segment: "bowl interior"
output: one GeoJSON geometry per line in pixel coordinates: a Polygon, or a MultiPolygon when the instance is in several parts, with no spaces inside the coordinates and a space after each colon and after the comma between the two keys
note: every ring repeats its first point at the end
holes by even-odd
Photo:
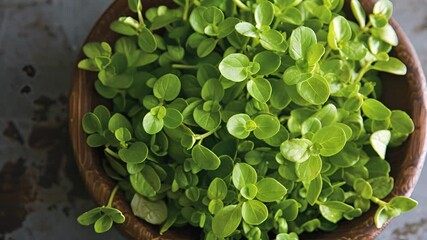
{"type": "MultiPolygon", "coordinates": [[[[409,196],[415,186],[426,155],[426,95],[425,78],[417,56],[408,39],[396,22],[392,18],[391,23],[399,36],[399,44],[391,53],[402,60],[408,68],[408,73],[404,76],[399,76],[387,74],[382,74],[383,92],[381,99],[390,109],[402,109],[409,113],[415,123],[415,130],[403,146],[389,151],[387,158],[392,168],[391,175],[395,180],[395,185],[392,193],[389,198],[395,195],[402,195],[409,196]]],[[[102,153],[91,148],[86,145],[86,134],[82,131],[81,120],[85,113],[92,110],[97,104],[106,103],[95,92],[93,84],[97,78],[96,74],[80,70],[76,68],[74,74],[69,102],[70,128],[74,153],[78,167],[89,191],[98,204],[102,205],[107,203],[109,195],[115,184],[104,172],[100,162],[103,158],[102,153]]],[[[121,193],[114,200],[114,206],[122,210],[126,217],[126,222],[117,226],[121,231],[132,239],[198,239],[199,231],[189,227],[172,229],[163,235],[158,234],[158,227],[149,224],[133,215],[129,205],[121,193]]],[[[353,221],[342,221],[334,232],[318,232],[301,236],[301,239],[358,239],[373,238],[383,230],[375,228],[373,217],[376,209],[374,205],[369,211],[353,221]]],[[[88,36],[85,42],[98,41],[113,43],[118,36],[109,29],[110,23],[119,17],[132,14],[127,8],[127,0],[116,0],[97,22],[88,36]]],[[[171,5],[173,1],[161,0],[148,0],[144,2],[144,9],[158,5],[171,5]]],[[[374,0],[360,0],[363,6],[368,13],[372,8],[374,0]]],[[[83,59],[83,54],[81,53],[78,59],[83,59]]]]}

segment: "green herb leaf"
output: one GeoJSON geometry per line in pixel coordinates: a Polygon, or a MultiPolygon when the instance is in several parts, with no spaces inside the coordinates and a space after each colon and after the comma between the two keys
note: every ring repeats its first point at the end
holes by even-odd
{"type": "Polygon", "coordinates": [[[140,163],[144,162],[148,155],[148,149],[147,145],[143,142],[136,142],[129,146],[131,147],[124,149],[120,149],[118,153],[120,157],[124,162],[133,164],[140,163]]]}
{"type": "Polygon", "coordinates": [[[97,132],[99,133],[101,132],[103,127],[102,128],[101,122],[97,115],[93,113],[86,113],[83,117],[82,123],[82,127],[85,132],[89,134],[97,132]]]}
{"type": "Polygon", "coordinates": [[[414,130],[414,125],[410,117],[406,112],[399,110],[393,110],[391,113],[391,117],[390,117],[392,129],[394,130],[404,134],[408,134],[413,132],[414,130]]]}
{"type": "Polygon", "coordinates": [[[351,0],[351,8],[352,12],[356,19],[359,24],[360,28],[364,28],[366,23],[366,14],[362,6],[359,1],[360,0],[351,0]]]}
{"type": "Polygon", "coordinates": [[[183,118],[182,114],[177,110],[173,108],[167,108],[165,117],[163,118],[164,124],[165,127],[173,129],[178,127],[182,124],[183,118]]]}
{"type": "Polygon", "coordinates": [[[205,21],[211,24],[217,25],[218,24],[224,20],[224,15],[222,11],[219,8],[211,6],[206,9],[203,14],[203,17],[205,21]]]}
{"type": "Polygon", "coordinates": [[[86,140],[87,144],[91,147],[99,147],[104,145],[108,143],[108,138],[107,140],[104,136],[95,133],[88,136],[86,140]]]}
{"type": "Polygon", "coordinates": [[[258,225],[262,223],[267,219],[268,215],[268,210],[264,203],[261,202],[256,200],[249,200],[245,202],[244,201],[242,208],[242,216],[244,221],[249,224],[254,225],[258,225]]]}
{"type": "Polygon", "coordinates": [[[113,222],[112,218],[108,215],[104,215],[98,219],[95,223],[94,225],[94,229],[96,233],[103,233],[109,230],[112,226],[113,222]]]}
{"type": "Polygon", "coordinates": [[[115,136],[117,139],[118,140],[122,142],[126,142],[131,140],[132,138],[132,136],[130,132],[127,128],[120,128],[118,129],[114,132],[115,136]]]}
{"type": "Polygon", "coordinates": [[[145,28],[142,28],[140,34],[139,32],[138,40],[138,44],[141,49],[146,52],[151,53],[155,51],[157,47],[157,43],[155,38],[151,31],[148,29],[144,27],[145,28]]]}
{"type": "Polygon", "coordinates": [[[325,52],[325,49],[323,45],[318,43],[319,44],[315,44],[311,45],[307,53],[306,59],[308,64],[308,66],[313,66],[321,60],[321,58],[325,52]]]}
{"type": "Polygon", "coordinates": [[[128,5],[131,10],[131,11],[136,12],[141,11],[142,9],[142,5],[140,1],[141,0],[128,0],[128,5]]]}
{"type": "Polygon", "coordinates": [[[215,48],[218,42],[219,41],[213,38],[205,38],[205,39],[201,41],[197,48],[197,55],[201,58],[205,57],[212,53],[212,52],[215,48]]]}
{"type": "Polygon", "coordinates": [[[280,123],[277,117],[265,114],[261,114],[257,116],[253,119],[254,123],[255,121],[256,127],[254,130],[254,134],[256,138],[261,139],[265,139],[273,137],[279,130],[280,128],[280,123]]]}
{"type": "Polygon", "coordinates": [[[279,233],[276,237],[277,240],[297,240],[299,239],[297,234],[294,232],[290,232],[292,233],[287,234],[289,233],[279,233]]]}
{"type": "Polygon", "coordinates": [[[143,122],[142,122],[144,130],[149,134],[153,135],[161,131],[164,125],[164,121],[163,119],[159,119],[156,115],[155,117],[150,111],[149,113],[147,113],[143,119],[143,122]]]}
{"type": "Polygon", "coordinates": [[[254,38],[258,37],[258,33],[256,28],[255,26],[248,22],[242,22],[235,25],[235,27],[236,31],[244,36],[254,38]]]}
{"type": "Polygon", "coordinates": [[[322,161],[320,157],[321,156],[310,156],[306,161],[296,164],[296,171],[297,175],[301,181],[308,182],[310,182],[317,177],[320,173],[322,166],[322,161]]]}
{"type": "Polygon", "coordinates": [[[264,178],[262,179],[256,183],[257,191],[258,189],[256,196],[257,199],[263,202],[272,202],[280,200],[284,197],[287,192],[287,189],[279,182],[276,179],[272,178],[264,178]]]}
{"type": "Polygon", "coordinates": [[[394,181],[393,178],[386,176],[379,176],[381,177],[377,177],[369,179],[369,181],[368,181],[372,188],[373,192],[373,196],[378,197],[376,198],[382,199],[388,196],[388,194],[390,194],[392,190],[394,185],[394,181]]]}
{"type": "Polygon", "coordinates": [[[219,158],[209,149],[203,146],[198,144],[198,145],[194,146],[191,153],[192,157],[195,162],[201,169],[210,170],[214,170],[218,168],[221,162],[219,158]]]}
{"type": "Polygon", "coordinates": [[[309,159],[310,155],[310,147],[312,146],[312,142],[310,140],[306,139],[299,139],[295,138],[286,141],[281,144],[280,149],[282,155],[287,159],[293,162],[296,162],[301,163],[309,159]]]}
{"type": "Polygon", "coordinates": [[[77,219],[78,223],[85,226],[88,226],[95,223],[102,215],[101,211],[101,207],[97,207],[97,208],[92,209],[80,215],[77,219]]]}
{"type": "Polygon", "coordinates": [[[229,205],[220,210],[214,217],[212,221],[212,231],[219,237],[226,237],[230,235],[236,230],[240,223],[242,218],[242,208],[238,205],[229,205]]]}
{"type": "Polygon", "coordinates": [[[385,159],[385,155],[388,143],[389,143],[391,136],[391,132],[388,130],[381,130],[373,133],[372,134],[370,137],[370,142],[372,147],[377,153],[381,158],[381,159],[385,159]]]}
{"type": "Polygon", "coordinates": [[[322,190],[323,182],[321,175],[319,174],[318,176],[311,181],[308,187],[307,192],[307,200],[310,205],[314,205],[318,199],[320,195],[322,190]]]}
{"type": "MultiPolygon", "coordinates": [[[[114,133],[117,130],[121,128],[125,128],[129,130],[131,130],[133,129],[131,124],[127,118],[123,115],[119,113],[115,113],[110,119],[108,123],[108,129],[112,132],[114,133]]],[[[131,132],[132,134],[132,131],[131,132]]]]}
{"type": "Polygon", "coordinates": [[[256,185],[252,184],[246,184],[241,190],[240,188],[240,193],[245,199],[250,200],[254,199],[257,194],[257,192],[258,190],[256,185]]]}
{"type": "Polygon", "coordinates": [[[393,57],[391,57],[387,60],[389,61],[379,61],[372,65],[371,68],[379,71],[386,72],[398,75],[404,75],[407,73],[407,69],[404,63],[398,59],[393,57]]]}
{"type": "Polygon", "coordinates": [[[233,169],[232,176],[232,181],[235,187],[239,190],[243,188],[245,186],[249,184],[255,184],[257,181],[257,174],[254,168],[248,164],[244,163],[236,163],[233,169]]]}
{"type": "Polygon", "coordinates": [[[154,83],[153,90],[154,96],[155,96],[160,99],[164,99],[167,101],[171,101],[175,99],[178,96],[181,89],[181,83],[179,79],[176,75],[172,74],[165,74],[154,83]]]}
{"type": "Polygon", "coordinates": [[[344,147],[346,142],[346,135],[344,131],[339,127],[334,125],[330,125],[323,128],[314,134],[312,139],[313,143],[317,143],[321,146],[320,151],[320,155],[325,156],[331,156],[336,154],[341,151],[344,147]]]}
{"type": "Polygon", "coordinates": [[[350,40],[351,36],[351,30],[350,26],[348,22],[345,18],[341,16],[336,16],[331,22],[329,26],[329,30],[327,39],[328,41],[328,45],[333,49],[337,49],[339,48],[338,44],[342,42],[344,42],[350,40]]]}
{"type": "Polygon", "coordinates": [[[239,23],[239,19],[237,18],[232,17],[228,17],[218,25],[218,38],[224,38],[231,34],[235,29],[235,26],[239,23]]]}
{"type": "Polygon", "coordinates": [[[377,100],[373,99],[366,99],[363,104],[362,106],[362,110],[365,115],[369,118],[375,120],[385,120],[391,117],[391,111],[383,104],[377,100]]]}
{"type": "Polygon", "coordinates": [[[97,57],[110,57],[112,52],[112,50],[110,46],[107,42],[92,42],[84,45],[82,51],[83,49],[83,52],[87,57],[91,59],[95,59],[97,57]]]}
{"type": "Polygon", "coordinates": [[[371,30],[372,36],[373,36],[380,39],[385,42],[393,46],[397,46],[398,44],[398,38],[396,33],[392,26],[389,24],[387,24],[387,25],[381,28],[372,28],[371,30]]]}
{"type": "Polygon", "coordinates": [[[250,95],[258,101],[262,103],[266,103],[270,98],[272,92],[272,88],[270,82],[267,80],[263,78],[257,78],[250,80],[247,84],[247,89],[250,95]]]}
{"type": "Polygon", "coordinates": [[[364,198],[370,200],[373,194],[373,190],[370,184],[365,180],[361,178],[357,179],[356,179],[353,184],[353,187],[356,193],[360,195],[364,198]]]}
{"type": "Polygon", "coordinates": [[[232,81],[236,82],[240,82],[245,80],[248,78],[249,74],[247,70],[248,67],[250,62],[248,57],[245,55],[238,53],[234,53],[227,56],[220,62],[219,69],[222,75],[226,78],[232,81]]]}
{"type": "Polygon", "coordinates": [[[274,29],[268,29],[270,30],[263,31],[260,35],[260,42],[263,48],[267,50],[273,51],[282,52],[282,53],[286,51],[288,47],[288,45],[283,35],[278,31],[274,29]]]}
{"type": "Polygon", "coordinates": [[[223,200],[218,199],[214,199],[210,201],[208,207],[209,212],[215,215],[216,214],[224,207],[224,205],[222,201],[223,200]]]}
{"type": "Polygon", "coordinates": [[[374,221],[377,228],[382,228],[384,224],[393,218],[393,216],[389,215],[386,210],[385,207],[381,206],[377,209],[377,210],[374,217],[374,221]]]}
{"type": "Polygon", "coordinates": [[[251,121],[251,119],[248,115],[244,114],[236,114],[229,118],[229,119],[227,123],[227,129],[230,134],[239,139],[243,139],[247,138],[250,134],[250,132],[252,132],[247,129],[247,123],[251,121]]]}
{"type": "Polygon", "coordinates": [[[227,194],[228,189],[226,184],[223,179],[218,178],[214,178],[216,179],[213,179],[208,188],[207,195],[209,198],[210,199],[214,200],[215,199],[224,200],[227,194]]]}
{"type": "Polygon", "coordinates": [[[258,29],[261,29],[262,26],[268,26],[272,23],[274,16],[274,12],[273,5],[271,2],[267,1],[263,1],[255,8],[254,17],[255,17],[256,25],[258,29]]]}
{"type": "Polygon", "coordinates": [[[277,71],[281,64],[281,60],[280,56],[273,52],[269,51],[262,51],[254,56],[253,61],[259,63],[260,67],[260,69],[257,74],[260,75],[268,75],[277,71]]]}
{"type": "Polygon", "coordinates": [[[210,111],[205,111],[201,105],[194,110],[193,115],[194,120],[199,126],[208,131],[211,131],[215,129],[220,125],[221,121],[221,115],[219,111],[215,111],[209,110],[210,111]]]}
{"type": "Polygon", "coordinates": [[[288,221],[293,221],[297,218],[299,206],[302,206],[294,199],[287,199],[283,200],[273,208],[276,212],[279,208],[280,209],[283,211],[283,217],[288,221]]]}
{"type": "Polygon", "coordinates": [[[293,31],[290,37],[290,46],[289,53],[291,57],[295,60],[305,59],[311,46],[317,43],[317,39],[315,34],[313,30],[307,27],[302,26],[300,27],[299,27],[293,31]]]}
{"type": "Polygon", "coordinates": [[[135,191],[143,196],[148,197],[152,197],[156,196],[157,191],[159,191],[161,186],[161,181],[158,175],[153,168],[148,165],[145,165],[143,169],[139,173],[130,175],[130,182],[132,186],[135,191]]]}
{"type": "Polygon", "coordinates": [[[406,212],[411,210],[415,208],[418,204],[418,202],[410,198],[402,196],[396,196],[392,198],[388,204],[388,206],[399,210],[401,212],[406,212]]]}
{"type": "Polygon", "coordinates": [[[193,29],[197,32],[204,34],[204,30],[208,23],[206,21],[203,16],[207,8],[205,7],[196,7],[191,13],[189,19],[189,21],[193,29]]]}
{"type": "Polygon", "coordinates": [[[157,225],[165,222],[168,216],[168,210],[167,206],[163,200],[151,201],[138,194],[134,194],[131,203],[131,208],[134,215],[143,219],[149,223],[157,225]]]}
{"type": "Polygon", "coordinates": [[[349,205],[342,202],[336,201],[330,201],[319,204],[319,208],[320,212],[324,218],[331,222],[336,223],[340,220],[342,219],[344,213],[345,213],[354,209],[349,205]]]}
{"type": "Polygon", "coordinates": [[[351,60],[362,60],[366,55],[368,51],[366,47],[365,47],[363,43],[354,41],[346,41],[342,43],[341,43],[339,47],[342,52],[344,56],[351,60]]]}
{"type": "Polygon", "coordinates": [[[224,95],[224,89],[219,80],[215,79],[209,79],[209,80],[205,82],[202,88],[201,95],[202,98],[206,101],[210,100],[217,101],[221,101],[224,95]]]}
{"type": "Polygon", "coordinates": [[[388,0],[381,0],[377,2],[376,3],[373,8],[373,14],[383,16],[388,20],[391,16],[393,11],[393,3],[388,0]]]}
{"type": "Polygon", "coordinates": [[[328,98],[329,98],[330,92],[329,85],[325,79],[319,76],[315,76],[310,78],[306,81],[301,82],[297,84],[297,90],[300,96],[305,100],[313,104],[319,105],[325,103],[328,98]]]}
{"type": "Polygon", "coordinates": [[[138,21],[130,17],[122,17],[118,19],[120,20],[114,21],[110,24],[110,29],[117,33],[122,34],[128,36],[137,36],[138,34],[137,27],[139,23],[138,22],[138,21]]]}

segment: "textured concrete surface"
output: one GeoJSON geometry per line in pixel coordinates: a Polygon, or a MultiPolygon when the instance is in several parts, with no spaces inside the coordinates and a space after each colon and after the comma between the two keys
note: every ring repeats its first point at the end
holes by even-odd
{"type": "MultiPolygon", "coordinates": [[[[74,164],[68,139],[66,103],[75,58],[85,37],[95,21],[113,0],[0,0],[0,76],[2,84],[0,88],[0,183],[0,239],[124,239],[115,229],[103,235],[94,234],[91,228],[82,227],[76,223],[75,218],[82,212],[94,206],[86,191],[74,164]]],[[[405,214],[394,220],[378,238],[383,240],[394,239],[427,239],[427,195],[425,191],[427,184],[427,169],[426,167],[412,196],[421,203],[415,211],[405,214]]],[[[395,1],[395,17],[402,26],[412,41],[424,66],[427,66],[427,0],[395,1]]]]}

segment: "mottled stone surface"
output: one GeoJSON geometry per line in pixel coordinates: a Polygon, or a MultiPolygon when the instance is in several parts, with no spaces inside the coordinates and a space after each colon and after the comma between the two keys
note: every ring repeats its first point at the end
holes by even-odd
{"type": "MultiPolygon", "coordinates": [[[[91,228],[82,227],[76,223],[75,218],[82,212],[94,206],[86,191],[75,166],[68,137],[66,104],[75,58],[86,35],[96,20],[113,0],[0,0],[0,75],[2,85],[0,89],[0,165],[0,239],[123,239],[115,229],[103,235],[94,234],[91,228]]],[[[425,239],[427,235],[427,195],[425,191],[427,184],[427,171],[426,167],[412,196],[421,203],[419,207],[412,212],[403,215],[393,221],[377,239],[425,239]]],[[[407,0],[405,1],[394,1],[395,7],[394,15],[412,41],[418,53],[423,66],[427,66],[427,0],[407,0]]]]}

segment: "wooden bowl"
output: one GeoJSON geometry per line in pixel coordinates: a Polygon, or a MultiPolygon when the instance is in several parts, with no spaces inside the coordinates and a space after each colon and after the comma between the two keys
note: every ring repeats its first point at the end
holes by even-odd
{"type": "MultiPolygon", "coordinates": [[[[426,154],[427,146],[426,127],[427,99],[425,79],[419,60],[409,40],[397,23],[392,18],[391,23],[398,35],[399,45],[393,50],[392,54],[402,60],[408,68],[408,73],[404,76],[398,76],[386,74],[382,74],[383,84],[383,94],[382,101],[391,109],[402,109],[409,113],[414,121],[415,129],[403,146],[388,152],[388,159],[392,168],[391,175],[395,180],[395,185],[392,193],[389,198],[395,195],[409,196],[413,190],[420,174],[426,154]]],[[[101,98],[95,91],[93,86],[96,79],[96,74],[80,70],[76,68],[74,74],[69,101],[70,131],[76,162],[89,191],[98,204],[102,205],[106,204],[110,193],[115,184],[105,173],[100,163],[101,153],[87,146],[86,141],[86,134],[82,131],[81,120],[84,113],[90,111],[101,102],[101,98]]],[[[149,224],[133,215],[129,204],[121,193],[115,197],[113,205],[121,210],[126,217],[125,223],[116,226],[131,239],[172,239],[176,240],[183,239],[199,239],[199,231],[193,228],[172,229],[163,235],[159,235],[158,227],[149,224]]],[[[374,224],[373,218],[376,209],[374,205],[371,210],[352,221],[342,221],[334,232],[319,232],[303,235],[300,239],[373,239],[384,229],[377,229],[374,224]]],[[[106,41],[112,43],[118,36],[109,29],[110,23],[119,17],[131,14],[127,7],[127,0],[117,0],[108,8],[95,25],[87,38],[85,42],[98,41],[106,41]]],[[[152,0],[144,2],[144,9],[160,4],[171,5],[172,0],[152,0]]],[[[375,0],[360,0],[366,11],[370,12],[375,0]]],[[[81,52],[78,61],[84,57],[81,52]]]]}

